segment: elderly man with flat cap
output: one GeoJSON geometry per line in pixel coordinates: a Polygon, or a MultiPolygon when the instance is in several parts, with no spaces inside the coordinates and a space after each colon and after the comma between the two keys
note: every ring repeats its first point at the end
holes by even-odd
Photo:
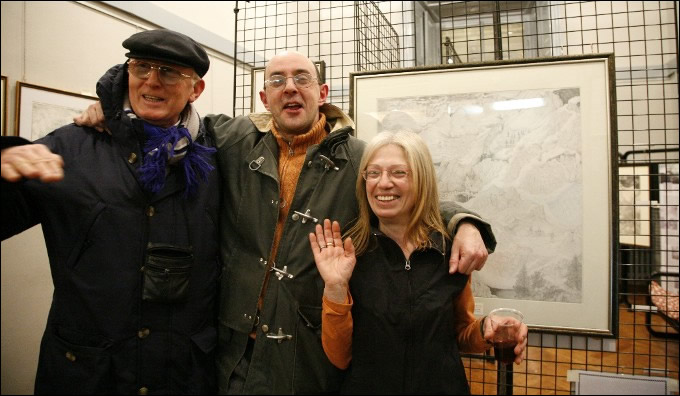
{"type": "Polygon", "coordinates": [[[2,138],[2,239],[8,238],[37,224],[42,224],[54,285],[54,295],[41,347],[35,387],[35,393],[86,394],[203,394],[215,392],[216,298],[220,270],[217,225],[219,194],[213,137],[207,134],[192,103],[201,95],[209,62],[206,52],[193,39],[172,31],[158,30],[136,33],[123,42],[129,61],[111,68],[96,85],[110,135],[71,124],[58,129],[33,144],[14,138],[2,138]]]}

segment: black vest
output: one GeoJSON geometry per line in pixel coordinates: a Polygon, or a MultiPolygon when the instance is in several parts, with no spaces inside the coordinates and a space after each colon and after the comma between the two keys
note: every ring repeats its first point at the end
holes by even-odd
{"type": "Polygon", "coordinates": [[[459,352],[454,327],[454,301],[466,285],[468,277],[458,273],[452,275],[448,274],[450,250],[449,242],[443,240],[441,234],[430,235],[437,247],[413,252],[410,259],[410,269],[406,270],[406,259],[397,243],[376,231],[371,239],[369,250],[359,258],[350,282],[350,290],[354,300],[352,311],[353,320],[352,361],[342,388],[343,393],[370,394],[469,394],[469,389],[459,352]]]}

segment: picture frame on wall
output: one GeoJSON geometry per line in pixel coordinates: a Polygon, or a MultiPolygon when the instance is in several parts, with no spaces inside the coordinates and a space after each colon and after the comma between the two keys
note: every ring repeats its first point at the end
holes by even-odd
{"type": "Polygon", "coordinates": [[[7,77],[3,75],[1,78],[1,89],[0,96],[2,103],[0,107],[0,111],[1,117],[0,123],[2,130],[2,136],[7,135],[7,111],[8,101],[7,99],[8,95],[7,90],[8,92],[8,82],[7,77]]]}
{"type": "Polygon", "coordinates": [[[500,61],[359,72],[350,74],[350,116],[355,120],[357,137],[368,141],[379,132],[405,130],[417,133],[425,140],[433,157],[442,201],[454,201],[479,214],[492,225],[498,245],[482,270],[473,273],[472,280],[477,316],[485,315],[495,308],[508,307],[522,311],[531,330],[614,337],[617,333],[616,285],[614,281],[615,258],[611,255],[618,249],[616,133],[614,58],[612,54],[500,61]]]}
{"type": "Polygon", "coordinates": [[[34,141],[48,134],[58,128],[73,122],[73,117],[79,114],[91,104],[97,101],[97,97],[80,94],[42,86],[18,81],[17,81],[15,131],[16,135],[34,141]]]}
{"type": "MultiPolygon", "coordinates": [[[[658,165],[659,219],[659,238],[660,266],[659,270],[666,273],[677,274],[680,272],[680,175],[680,165],[677,163],[662,163],[658,165]]],[[[677,276],[676,275],[674,283],[662,277],[662,287],[677,294],[678,290],[677,276]]]]}
{"type": "Polygon", "coordinates": [[[619,165],[619,238],[620,244],[638,247],[643,247],[647,248],[651,247],[651,236],[650,165],[619,165]]]}
{"type": "MultiPolygon", "coordinates": [[[[264,89],[264,85],[265,67],[256,67],[251,69],[251,113],[266,112],[267,110],[260,99],[259,92],[264,89]]],[[[320,79],[319,83],[321,84],[325,83],[325,61],[315,61],[314,63],[318,70],[320,79]]]]}

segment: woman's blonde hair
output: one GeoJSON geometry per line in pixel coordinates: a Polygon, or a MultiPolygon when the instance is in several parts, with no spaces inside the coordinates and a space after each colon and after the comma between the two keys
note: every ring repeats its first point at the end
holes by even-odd
{"type": "MultiPolygon", "coordinates": [[[[416,197],[410,221],[407,227],[407,239],[413,242],[418,249],[432,246],[428,235],[433,231],[438,231],[446,236],[447,234],[441,216],[439,204],[439,197],[435,171],[429,150],[425,143],[419,135],[411,132],[397,131],[399,132],[383,132],[374,137],[368,144],[363,154],[360,164],[360,173],[366,170],[368,163],[380,148],[390,145],[395,145],[403,150],[410,172],[413,193],[416,197]]],[[[359,206],[359,215],[356,221],[347,232],[345,236],[351,237],[356,250],[357,256],[363,254],[368,248],[371,232],[371,219],[376,217],[369,205],[366,189],[366,182],[361,175],[357,178],[356,195],[359,206]]]]}

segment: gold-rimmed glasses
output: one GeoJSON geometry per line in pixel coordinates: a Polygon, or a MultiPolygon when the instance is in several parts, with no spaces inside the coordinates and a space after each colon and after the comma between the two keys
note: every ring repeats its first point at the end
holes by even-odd
{"type": "Polygon", "coordinates": [[[193,76],[184,73],[172,67],[134,59],[128,62],[128,69],[131,74],[137,78],[145,80],[150,77],[152,70],[157,70],[159,80],[166,85],[174,85],[184,78],[192,78],[193,76]]]}

